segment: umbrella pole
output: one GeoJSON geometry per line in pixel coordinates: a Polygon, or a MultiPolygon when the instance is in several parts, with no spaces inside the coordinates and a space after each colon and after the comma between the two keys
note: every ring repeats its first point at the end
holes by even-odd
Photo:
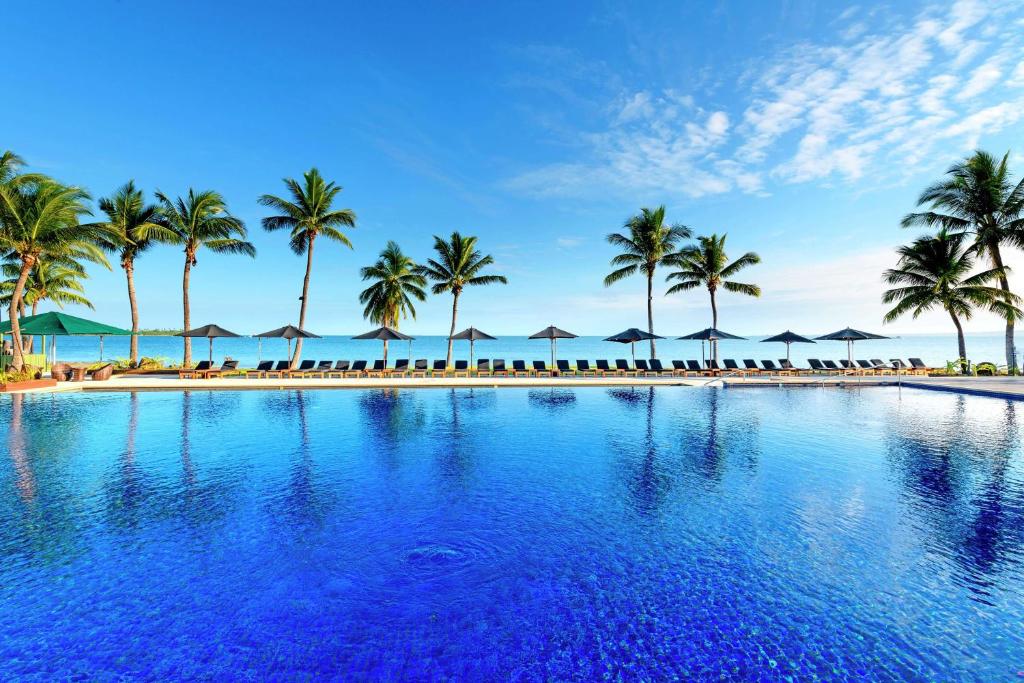
{"type": "Polygon", "coordinates": [[[208,339],[209,343],[209,360],[212,366],[212,359],[213,341],[213,337],[209,337],[208,339]]]}
{"type": "Polygon", "coordinates": [[[100,334],[99,339],[99,359],[102,363],[103,358],[103,354],[104,336],[100,334]]]}
{"type": "Polygon", "coordinates": [[[852,340],[848,340],[848,362],[852,364],[852,348],[853,342],[852,340]]]}
{"type": "Polygon", "coordinates": [[[631,342],[631,350],[633,365],[635,369],[635,342],[631,342]]]}
{"type": "Polygon", "coordinates": [[[787,361],[790,361],[790,350],[791,344],[790,342],[786,342],[787,352],[787,361]]]}
{"type": "Polygon", "coordinates": [[[556,343],[556,339],[552,336],[551,343],[551,368],[555,368],[555,359],[556,343]]]}
{"type": "Polygon", "coordinates": [[[469,362],[469,366],[471,369],[473,365],[474,351],[474,340],[470,337],[470,347],[469,362]]]}

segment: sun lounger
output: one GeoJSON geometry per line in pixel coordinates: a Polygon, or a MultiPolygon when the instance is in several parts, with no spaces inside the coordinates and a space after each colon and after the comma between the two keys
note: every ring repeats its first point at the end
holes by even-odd
{"type": "Polygon", "coordinates": [[[314,369],[316,361],[312,360],[303,360],[297,369],[293,370],[289,370],[286,374],[290,377],[301,377],[306,373],[314,369]]]}
{"type": "Polygon", "coordinates": [[[521,376],[519,375],[529,376],[529,372],[526,366],[525,361],[521,360],[512,360],[513,366],[509,374],[513,376],[521,376]]]}
{"type": "Polygon", "coordinates": [[[426,378],[428,370],[428,359],[416,359],[412,370],[410,376],[414,378],[418,376],[426,378]]]}
{"type": "Polygon", "coordinates": [[[711,374],[716,375],[721,374],[721,368],[716,360],[712,359],[708,359],[706,362],[707,369],[711,374]]]}
{"type": "Polygon", "coordinates": [[[360,377],[366,374],[367,360],[356,360],[350,365],[349,369],[344,372],[344,377],[360,377]]]}
{"type": "Polygon", "coordinates": [[[194,368],[186,369],[180,369],[178,372],[179,379],[190,378],[201,378],[205,373],[211,369],[212,365],[210,361],[206,360],[204,361],[200,361],[194,368]]]}
{"type": "Polygon", "coordinates": [[[290,360],[281,360],[283,361],[278,361],[272,370],[267,370],[263,375],[268,378],[274,376],[281,378],[285,377],[290,367],[290,360]]]}
{"type": "Polygon", "coordinates": [[[328,360],[321,360],[312,368],[302,372],[302,377],[312,377],[317,376],[321,378],[324,378],[328,372],[332,370],[333,362],[328,360]]]}
{"type": "Polygon", "coordinates": [[[859,369],[853,364],[853,362],[847,359],[840,359],[839,363],[843,370],[855,370],[859,369]]]}
{"type": "Polygon", "coordinates": [[[672,360],[671,362],[673,367],[672,370],[672,374],[675,376],[687,376],[690,371],[688,370],[686,362],[682,360],[672,360]]]}
{"type": "Polygon", "coordinates": [[[431,373],[431,377],[439,375],[444,376],[447,374],[448,369],[446,360],[435,360],[432,367],[431,373]]]}
{"type": "Polygon", "coordinates": [[[235,360],[229,360],[224,362],[220,368],[207,370],[203,376],[208,379],[215,377],[222,377],[225,373],[236,372],[238,368],[239,361],[235,360]]]}
{"type": "Polygon", "coordinates": [[[595,361],[596,364],[595,373],[602,376],[615,372],[611,368],[608,361],[604,359],[600,359],[595,361]]]}
{"type": "Polygon", "coordinates": [[[789,359],[779,359],[778,362],[780,368],[787,373],[793,375],[798,375],[808,371],[795,367],[789,359]]]}
{"type": "Polygon", "coordinates": [[[538,377],[544,375],[551,377],[553,372],[549,369],[544,361],[534,360],[532,363],[532,373],[538,377]]]}
{"type": "Polygon", "coordinates": [[[749,373],[760,373],[761,369],[757,365],[756,361],[753,359],[743,359],[744,369],[749,373]]]}
{"type": "Polygon", "coordinates": [[[651,372],[657,376],[668,375],[672,375],[673,371],[664,367],[662,362],[658,359],[651,359],[649,362],[651,372]]]}
{"type": "Polygon", "coordinates": [[[493,359],[491,373],[494,376],[503,376],[507,377],[509,373],[504,359],[493,359]]]}
{"type": "Polygon", "coordinates": [[[812,373],[818,374],[823,373],[829,373],[829,369],[822,363],[820,359],[813,358],[809,358],[808,363],[810,367],[812,373]]]}
{"type": "Polygon", "coordinates": [[[745,369],[739,367],[738,363],[733,359],[723,359],[724,370],[731,373],[735,373],[744,376],[747,374],[745,369]]]}
{"type": "Polygon", "coordinates": [[[454,364],[453,376],[457,377],[461,375],[462,376],[469,377],[469,369],[467,360],[456,360],[454,364]]]}
{"type": "Polygon", "coordinates": [[[928,366],[919,358],[912,357],[908,359],[910,363],[912,372],[916,374],[928,375],[933,369],[928,366]]]}
{"type": "Polygon", "coordinates": [[[478,359],[476,371],[478,376],[488,376],[492,374],[491,370],[490,361],[489,359],[478,359]]]}
{"type": "Polygon", "coordinates": [[[376,359],[371,367],[366,372],[367,377],[379,377],[383,378],[389,372],[383,359],[376,359]]]}
{"type": "Polygon", "coordinates": [[[771,360],[760,360],[764,371],[769,373],[769,375],[775,374],[780,375],[789,375],[793,374],[793,371],[776,366],[775,362],[771,360]]]}
{"type": "Polygon", "coordinates": [[[702,376],[708,373],[703,369],[698,361],[690,359],[686,360],[687,374],[692,373],[698,376],[702,376]]]}
{"type": "Polygon", "coordinates": [[[350,361],[346,360],[337,360],[332,369],[331,369],[325,374],[329,378],[337,377],[342,379],[345,375],[345,372],[349,370],[350,366],[350,361]]]}
{"type": "Polygon", "coordinates": [[[557,374],[562,375],[566,375],[575,374],[570,365],[568,360],[560,359],[556,361],[557,374]]]}
{"type": "Polygon", "coordinates": [[[842,369],[834,361],[830,360],[822,360],[822,363],[826,370],[833,373],[841,373],[842,369]]]}
{"type": "Polygon", "coordinates": [[[403,359],[397,359],[391,372],[392,375],[406,376],[409,371],[409,359],[403,359]]]}
{"type": "Polygon", "coordinates": [[[245,370],[245,378],[260,378],[266,375],[266,373],[272,370],[273,366],[273,361],[260,361],[255,368],[245,370]]]}
{"type": "Polygon", "coordinates": [[[628,362],[624,359],[616,359],[615,364],[615,373],[620,374],[627,375],[631,374],[635,376],[639,373],[637,370],[630,367],[628,362]]]}
{"type": "Polygon", "coordinates": [[[597,371],[591,367],[588,360],[584,359],[576,359],[576,374],[586,377],[587,376],[597,376],[597,371]]]}
{"type": "MultiPolygon", "coordinates": [[[[92,381],[105,381],[110,379],[113,373],[114,366],[110,363],[107,363],[91,370],[90,374],[92,381]]],[[[237,368],[237,361],[236,366],[237,368]]]]}
{"type": "Polygon", "coordinates": [[[638,376],[648,376],[649,374],[653,374],[650,369],[648,362],[644,359],[636,359],[635,362],[635,368],[634,373],[638,376]]]}

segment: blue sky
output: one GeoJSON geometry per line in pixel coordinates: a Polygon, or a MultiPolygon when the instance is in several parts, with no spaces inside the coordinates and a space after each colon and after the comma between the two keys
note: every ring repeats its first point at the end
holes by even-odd
{"type": "MultiPolygon", "coordinates": [[[[893,264],[892,248],[916,235],[897,226],[922,188],[976,146],[1011,155],[1017,174],[1024,173],[1024,7],[1014,2],[898,3],[841,7],[837,3],[794,1],[782,3],[647,3],[626,9],[618,3],[156,3],[18,3],[5,9],[5,51],[21,57],[0,74],[7,102],[0,109],[0,148],[14,149],[38,169],[103,196],[131,177],[145,189],[184,194],[189,186],[218,189],[249,227],[259,258],[202,254],[192,280],[193,322],[216,321],[245,333],[296,321],[304,260],[289,253],[286,236],[261,231],[259,194],[284,192],[281,180],[314,166],[345,187],[341,202],[359,214],[352,250],[320,244],[314,266],[309,329],[327,334],[362,331],[359,272],[391,238],[417,259],[428,256],[433,234],[475,233],[511,284],[466,291],[459,320],[498,334],[529,333],[552,322],[582,334],[602,334],[645,324],[642,280],[602,287],[613,251],[602,239],[642,206],[667,205],[669,218],[703,234],[726,231],[731,252],[758,251],[764,262],[743,274],[765,290],[761,300],[722,295],[720,327],[744,334],[791,328],[813,334],[848,325],[891,332],[947,332],[949,325],[942,313],[881,328],[880,272],[893,264]]],[[[182,253],[169,246],[145,255],[136,266],[143,326],[179,326],[182,253]]],[[[706,292],[657,299],[656,329],[665,333],[687,333],[710,323],[706,292]]],[[[93,270],[87,289],[99,319],[119,325],[129,323],[122,271],[93,270]]],[[[434,297],[402,328],[425,334],[447,332],[450,297],[434,297]]],[[[968,329],[996,330],[1000,321],[979,313],[968,329]]]]}

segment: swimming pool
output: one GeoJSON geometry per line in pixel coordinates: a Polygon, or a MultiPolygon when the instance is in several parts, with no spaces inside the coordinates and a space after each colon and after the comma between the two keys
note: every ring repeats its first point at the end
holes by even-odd
{"type": "Polygon", "coordinates": [[[1020,405],[995,399],[886,388],[809,389],[578,388],[574,389],[457,389],[111,393],[6,397],[0,400],[0,430],[8,452],[0,470],[0,679],[59,676],[240,679],[269,677],[430,679],[761,678],[993,680],[1015,677],[1024,666],[1024,464],[1020,405]]]}

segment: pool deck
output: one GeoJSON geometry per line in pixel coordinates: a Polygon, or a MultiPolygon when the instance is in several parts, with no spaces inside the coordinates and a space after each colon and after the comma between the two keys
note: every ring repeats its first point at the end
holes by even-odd
{"type": "Polygon", "coordinates": [[[937,377],[905,376],[898,379],[892,376],[727,376],[719,378],[699,377],[641,377],[619,376],[591,377],[520,377],[338,378],[295,378],[249,379],[241,378],[185,379],[164,375],[118,375],[107,381],[63,382],[54,388],[28,390],[21,393],[54,393],[92,391],[227,390],[357,389],[366,388],[559,387],[687,386],[691,387],[722,386],[733,388],[816,388],[833,387],[850,388],[900,385],[908,387],[1012,399],[1024,400],[1024,377],[937,377]]]}

